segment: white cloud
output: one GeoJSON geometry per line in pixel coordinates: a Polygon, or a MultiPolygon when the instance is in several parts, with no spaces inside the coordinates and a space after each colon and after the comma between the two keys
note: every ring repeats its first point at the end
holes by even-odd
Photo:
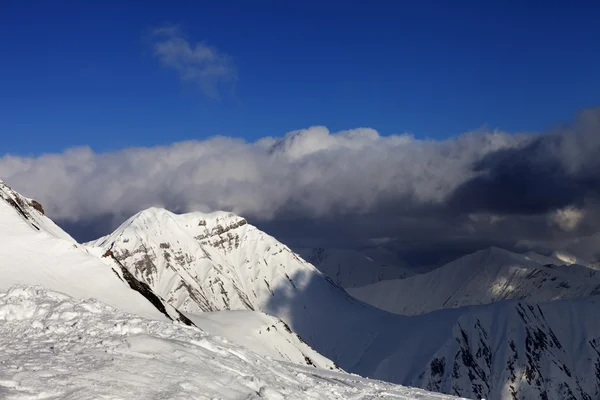
{"type": "Polygon", "coordinates": [[[196,84],[208,97],[219,98],[219,87],[223,84],[233,84],[237,79],[237,71],[230,56],[203,42],[191,43],[186,39],[180,29],[174,26],[167,26],[153,30],[153,47],[154,55],[160,60],[161,64],[178,72],[180,78],[184,81],[196,84]]]}
{"type": "Polygon", "coordinates": [[[382,137],[375,130],[362,128],[332,134],[323,126],[291,132],[283,138],[267,138],[251,143],[236,139],[221,137],[149,148],[131,148],[116,152],[95,153],[88,148],[73,148],[62,153],[30,157],[7,156],[0,158],[0,176],[25,194],[41,200],[52,218],[74,220],[107,214],[128,215],[148,206],[161,205],[180,211],[225,209],[262,219],[270,219],[285,213],[315,217],[347,213],[369,213],[391,202],[404,205],[442,202],[456,187],[472,176],[471,165],[484,154],[520,144],[521,138],[503,133],[467,134],[444,141],[421,141],[405,135],[382,137]]]}

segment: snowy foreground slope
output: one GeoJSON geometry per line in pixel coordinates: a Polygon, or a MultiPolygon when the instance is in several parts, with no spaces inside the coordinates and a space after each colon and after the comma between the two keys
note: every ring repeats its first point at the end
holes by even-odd
{"type": "Polygon", "coordinates": [[[534,303],[548,301],[582,297],[600,294],[600,272],[580,265],[558,265],[558,260],[533,253],[525,254],[518,254],[492,247],[460,258],[433,271],[404,279],[383,281],[361,287],[346,289],[353,297],[386,311],[406,315],[420,314],[446,308],[454,308],[471,305],[487,304],[509,299],[526,300],[534,303]]]}
{"type": "Polygon", "coordinates": [[[357,287],[385,280],[400,279],[413,275],[408,265],[383,248],[377,247],[362,251],[346,249],[301,248],[297,250],[301,257],[313,265],[323,273],[329,277],[338,285],[344,288],[357,287]]]}
{"type": "MultiPolygon", "coordinates": [[[[501,301],[486,305],[448,309],[415,316],[404,316],[387,313],[358,301],[284,245],[232,214],[226,213],[176,215],[160,209],[149,209],[134,216],[112,234],[91,244],[105,251],[109,249],[135,276],[144,281],[175,306],[189,312],[237,309],[261,311],[282,319],[315,349],[345,370],[374,378],[441,391],[470,398],[562,400],[566,398],[591,400],[600,396],[600,363],[597,345],[600,341],[599,306],[595,297],[544,303],[539,306],[517,301],[501,301]]],[[[530,292],[538,287],[527,282],[543,283],[553,299],[566,287],[559,285],[574,271],[576,282],[591,270],[578,268],[544,267],[532,261],[523,272],[512,273],[512,285],[527,284],[530,292]],[[546,279],[535,280],[538,273],[544,276],[543,267],[552,272],[546,279]]],[[[507,254],[493,249],[488,257],[504,259],[507,254]]],[[[419,296],[433,295],[436,288],[420,288],[419,296]]],[[[500,276],[505,268],[501,262],[490,276],[500,276]]],[[[596,281],[585,275],[592,286],[582,285],[591,294],[596,281]]],[[[498,301],[503,297],[497,297],[486,301],[498,301]]]]}
{"type": "Polygon", "coordinates": [[[77,300],[60,293],[40,288],[20,286],[0,294],[0,399],[50,399],[73,400],[104,399],[120,400],[143,399],[421,399],[450,399],[448,396],[361,378],[357,376],[276,361],[268,357],[262,357],[221,337],[212,336],[195,328],[183,325],[140,318],[93,300],[77,300]]]}

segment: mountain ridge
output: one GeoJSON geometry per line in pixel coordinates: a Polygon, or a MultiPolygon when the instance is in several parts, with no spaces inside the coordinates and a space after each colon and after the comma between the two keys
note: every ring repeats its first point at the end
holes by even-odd
{"type": "Polygon", "coordinates": [[[349,293],[360,300],[389,312],[406,315],[414,315],[434,311],[439,309],[491,303],[506,299],[529,300],[535,303],[539,302],[588,296],[600,293],[600,273],[587,267],[576,265],[567,266],[550,264],[539,264],[547,259],[542,256],[536,257],[531,254],[520,254],[496,247],[491,247],[462,257],[428,273],[416,275],[404,279],[383,281],[357,288],[347,288],[349,293]]]}

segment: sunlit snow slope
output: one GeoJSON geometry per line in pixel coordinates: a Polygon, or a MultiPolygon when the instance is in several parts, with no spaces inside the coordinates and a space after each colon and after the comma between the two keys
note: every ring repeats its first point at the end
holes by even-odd
{"type": "Polygon", "coordinates": [[[278,361],[258,355],[221,337],[212,336],[193,327],[140,318],[93,300],[76,300],[61,293],[35,287],[19,286],[0,294],[0,398],[8,400],[33,399],[87,400],[96,399],[126,400],[139,399],[291,399],[371,399],[382,398],[405,399],[450,399],[447,396],[365,379],[356,376],[278,361]]]}
{"type": "Polygon", "coordinates": [[[43,214],[41,206],[35,207],[33,201],[22,196],[0,181],[0,289],[7,289],[16,284],[39,285],[71,295],[78,298],[95,298],[115,307],[144,317],[165,320],[166,316],[140,294],[132,290],[119,272],[107,266],[77,243],[43,214]]]}
{"type": "Polygon", "coordinates": [[[356,298],[381,309],[398,314],[413,315],[434,311],[440,309],[492,303],[508,299],[524,300],[538,302],[583,297],[600,293],[600,272],[580,265],[566,265],[544,264],[549,258],[533,254],[518,254],[492,247],[463,257],[433,271],[404,279],[383,281],[357,288],[348,288],[347,292],[356,298]]]}

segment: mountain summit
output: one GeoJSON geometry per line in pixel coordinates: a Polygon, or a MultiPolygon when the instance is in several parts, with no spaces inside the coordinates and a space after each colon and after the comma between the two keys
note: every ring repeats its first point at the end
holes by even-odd
{"type": "Polygon", "coordinates": [[[170,303],[179,309],[189,312],[199,312],[225,310],[263,310],[267,304],[277,302],[282,304],[293,300],[296,293],[303,290],[306,283],[304,277],[310,275],[325,279],[315,267],[300,258],[286,246],[250,224],[244,219],[232,213],[218,212],[207,214],[197,212],[179,215],[160,208],[150,208],[135,215],[125,222],[113,233],[88,244],[88,246],[109,250],[137,277],[145,282],[170,303]]]}

